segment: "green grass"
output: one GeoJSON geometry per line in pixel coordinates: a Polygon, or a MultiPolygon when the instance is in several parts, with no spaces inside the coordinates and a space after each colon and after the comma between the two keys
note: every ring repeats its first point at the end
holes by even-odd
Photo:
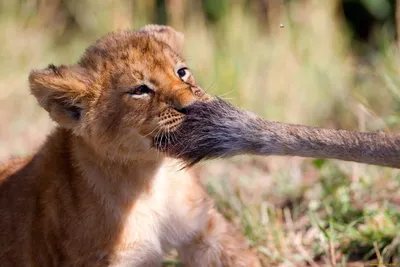
{"type": "MultiPolygon", "coordinates": [[[[333,250],[336,266],[347,266],[346,262],[372,263],[377,257],[377,252],[374,246],[375,242],[384,263],[399,263],[400,247],[400,213],[399,174],[387,169],[380,169],[352,164],[324,161],[318,164],[309,160],[304,160],[300,166],[299,175],[307,175],[310,181],[297,184],[290,184],[290,175],[285,171],[270,174],[252,173],[244,170],[240,172],[234,168],[238,161],[246,160],[246,156],[211,164],[226,164],[227,169],[235,169],[216,177],[209,177],[209,170],[204,172],[209,192],[217,201],[219,209],[242,229],[249,241],[264,260],[265,265],[279,266],[303,266],[307,263],[316,266],[331,265],[331,252],[333,250]],[[251,184],[261,183],[270,175],[274,182],[262,188],[263,192],[254,193],[251,184]],[[241,184],[233,174],[240,173],[245,176],[249,184],[241,184]],[[359,171],[362,175],[354,176],[354,171],[359,171]]],[[[266,164],[272,160],[258,159],[266,164]]],[[[246,168],[250,169],[255,167],[247,163],[246,168]]]]}
{"type": "MultiPolygon", "coordinates": [[[[136,1],[118,0],[107,2],[89,0],[67,1],[62,13],[54,13],[51,8],[37,7],[34,1],[10,1],[0,3],[0,41],[2,45],[0,52],[0,162],[12,155],[25,155],[38,146],[53,125],[29,94],[26,80],[30,69],[45,67],[48,63],[73,64],[88,45],[108,31],[127,27],[136,28],[150,22],[158,22],[163,16],[185,33],[187,61],[199,83],[212,94],[217,94],[242,107],[260,114],[268,119],[319,126],[371,131],[382,130],[399,132],[400,88],[400,71],[399,52],[394,43],[382,33],[378,51],[360,60],[351,45],[349,32],[343,27],[342,19],[334,14],[335,1],[288,1],[279,15],[269,24],[259,22],[254,9],[245,8],[244,1],[236,1],[220,10],[213,7],[206,12],[221,17],[210,24],[195,1],[188,1],[187,11],[181,17],[174,8],[170,13],[155,12],[153,8],[155,1],[136,1]],[[68,14],[72,14],[75,21],[73,28],[67,22],[68,14]]],[[[400,265],[400,174],[398,170],[330,160],[272,157],[265,158],[245,156],[239,156],[228,160],[216,160],[201,164],[195,168],[222,213],[244,232],[253,249],[267,266],[370,266],[378,261],[400,265]]],[[[164,266],[179,266],[173,253],[164,266]]]]}

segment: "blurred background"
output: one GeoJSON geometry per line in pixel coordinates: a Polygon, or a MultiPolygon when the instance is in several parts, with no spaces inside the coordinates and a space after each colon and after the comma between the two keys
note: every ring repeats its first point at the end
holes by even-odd
{"type": "MultiPolygon", "coordinates": [[[[268,119],[317,126],[367,131],[382,131],[400,132],[400,60],[399,56],[400,34],[400,1],[390,0],[131,0],[97,1],[93,0],[0,0],[0,162],[11,156],[25,155],[35,150],[53,126],[46,113],[40,109],[28,90],[27,79],[30,69],[45,67],[49,64],[71,64],[76,62],[86,47],[109,31],[126,28],[136,29],[148,23],[168,24],[185,33],[187,61],[200,85],[213,95],[219,95],[237,105],[257,113],[268,119]]],[[[274,157],[239,156],[232,159],[209,161],[194,168],[215,200],[219,209],[243,231],[265,266],[374,266],[400,266],[400,174],[398,170],[330,160],[274,157]]],[[[165,261],[165,266],[180,266],[172,253],[165,261]]]]}

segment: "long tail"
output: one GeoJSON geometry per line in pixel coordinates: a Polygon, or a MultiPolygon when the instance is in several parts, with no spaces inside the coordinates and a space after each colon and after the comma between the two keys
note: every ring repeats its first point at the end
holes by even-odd
{"type": "Polygon", "coordinates": [[[180,142],[171,143],[168,149],[169,153],[186,161],[188,165],[192,165],[202,160],[220,157],[228,157],[239,154],[276,155],[286,155],[317,158],[329,158],[391,167],[400,168],[400,136],[381,132],[370,133],[310,127],[301,125],[288,124],[265,120],[249,112],[239,109],[218,98],[209,102],[196,102],[187,108],[187,116],[174,137],[180,142]]]}

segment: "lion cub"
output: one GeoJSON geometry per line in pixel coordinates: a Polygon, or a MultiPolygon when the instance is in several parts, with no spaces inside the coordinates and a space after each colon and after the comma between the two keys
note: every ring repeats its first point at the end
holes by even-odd
{"type": "Polygon", "coordinates": [[[196,83],[181,57],[183,36],[168,26],[149,25],[135,32],[129,31],[110,34],[91,45],[76,65],[58,67],[51,65],[46,69],[32,71],[29,77],[31,91],[40,104],[59,125],[47,139],[38,152],[29,158],[11,161],[0,168],[0,266],[161,266],[164,252],[176,247],[185,266],[260,266],[256,257],[249,252],[243,237],[215,210],[212,202],[199,182],[187,172],[178,172],[163,153],[153,148],[152,141],[159,133],[159,125],[169,126],[171,130],[177,127],[185,116],[185,107],[196,101],[203,101],[210,99],[196,83]]]}

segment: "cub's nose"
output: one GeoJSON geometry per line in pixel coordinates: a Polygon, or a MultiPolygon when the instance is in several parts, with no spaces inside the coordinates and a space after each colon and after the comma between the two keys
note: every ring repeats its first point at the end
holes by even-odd
{"type": "Polygon", "coordinates": [[[196,98],[190,93],[192,92],[183,92],[183,93],[178,96],[180,97],[175,97],[171,99],[166,103],[168,103],[170,107],[183,114],[186,114],[187,112],[187,107],[189,106],[196,101],[196,98]]]}

